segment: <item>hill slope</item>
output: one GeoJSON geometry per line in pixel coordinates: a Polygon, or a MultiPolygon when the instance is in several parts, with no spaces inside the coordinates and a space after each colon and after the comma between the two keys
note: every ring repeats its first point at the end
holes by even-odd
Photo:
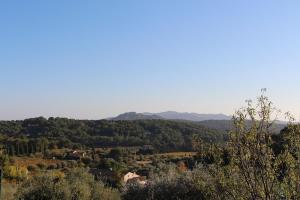
{"type": "MultiPolygon", "coordinates": [[[[233,127],[233,121],[231,120],[209,120],[205,121],[202,121],[197,123],[205,127],[216,130],[221,133],[228,133],[233,127]]],[[[274,124],[272,129],[275,134],[279,134],[281,130],[285,128],[286,127],[286,123],[280,122],[282,123],[278,123],[274,124]]],[[[249,122],[248,121],[250,127],[250,120],[249,122]]]]}
{"type": "Polygon", "coordinates": [[[118,116],[114,118],[111,119],[117,121],[125,120],[129,120],[130,121],[135,120],[139,120],[156,119],[162,119],[164,118],[157,115],[146,115],[139,113],[133,112],[129,112],[127,113],[121,114],[118,116]]]}
{"type": "MultiPolygon", "coordinates": [[[[224,115],[225,114],[207,114],[189,113],[185,112],[185,113],[176,112],[172,111],[167,111],[169,112],[153,113],[153,114],[165,118],[163,119],[178,120],[183,120],[196,121],[215,120],[230,120],[232,117],[224,115]]],[[[147,114],[152,114],[150,113],[144,113],[147,114]]]]}
{"type": "Polygon", "coordinates": [[[62,118],[52,118],[46,119],[41,117],[19,121],[0,121],[0,143],[12,145],[21,143],[25,145],[39,143],[46,138],[49,146],[55,146],[62,148],[66,147],[71,148],[75,145],[79,146],[94,147],[107,147],[130,146],[136,146],[151,145],[160,151],[167,151],[188,150],[192,150],[192,140],[194,136],[199,136],[205,142],[222,142],[227,139],[227,134],[208,128],[196,123],[188,122],[161,120],[147,120],[125,121],[101,120],[77,120],[62,118]]]}
{"type": "Polygon", "coordinates": [[[167,111],[169,112],[153,113],[139,113],[131,112],[122,114],[114,118],[111,119],[116,120],[134,120],[153,119],[157,119],[176,120],[197,121],[216,120],[229,120],[233,117],[222,114],[208,114],[188,113],[183,113],[171,111],[167,111]]]}

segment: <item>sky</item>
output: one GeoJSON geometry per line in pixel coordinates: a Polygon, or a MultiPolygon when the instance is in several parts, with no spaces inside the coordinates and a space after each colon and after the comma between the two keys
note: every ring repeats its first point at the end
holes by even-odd
{"type": "Polygon", "coordinates": [[[98,119],[114,116],[124,112],[156,112],[167,111],[232,114],[245,103],[246,99],[255,99],[260,93],[260,88],[268,88],[268,94],[275,105],[284,111],[290,111],[300,119],[300,25],[300,1],[286,0],[253,0],[249,1],[231,0],[226,1],[220,0],[125,0],[48,0],[44,1],[34,0],[19,1],[15,0],[0,0],[0,120],[14,120],[40,116],[66,117],[80,119],[98,119]]]}

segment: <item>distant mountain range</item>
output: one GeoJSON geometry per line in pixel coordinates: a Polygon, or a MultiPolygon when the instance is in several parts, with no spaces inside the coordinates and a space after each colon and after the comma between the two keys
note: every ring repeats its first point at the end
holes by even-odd
{"type": "MultiPolygon", "coordinates": [[[[198,122],[196,123],[199,124],[207,128],[216,130],[222,133],[225,133],[233,129],[234,128],[234,124],[232,120],[208,120],[204,121],[198,122]]],[[[273,125],[270,130],[274,133],[278,134],[283,129],[287,126],[287,122],[280,121],[276,121],[273,125]]],[[[251,127],[251,121],[246,121],[247,126],[251,127]]]]}
{"type": "MultiPolygon", "coordinates": [[[[171,111],[166,112],[158,113],[142,113],[130,112],[122,114],[114,118],[110,118],[109,120],[120,121],[124,121],[147,120],[167,120],[182,121],[186,121],[195,124],[201,125],[207,128],[218,131],[220,133],[226,133],[233,128],[233,124],[232,117],[222,114],[208,114],[186,113],[182,113],[171,111]]],[[[281,121],[276,121],[272,128],[274,133],[279,133],[287,124],[287,122],[281,121]]],[[[249,123],[250,125],[250,120],[249,123]]]]}
{"type": "Polygon", "coordinates": [[[118,121],[127,121],[140,120],[161,119],[165,119],[161,117],[156,115],[146,115],[141,113],[131,112],[127,112],[129,113],[125,113],[121,114],[118,116],[114,118],[109,119],[111,120],[118,121]]]}
{"type": "Polygon", "coordinates": [[[233,117],[222,114],[208,114],[188,113],[183,113],[172,111],[166,111],[168,112],[154,113],[142,113],[130,112],[122,114],[114,118],[111,118],[111,120],[118,120],[116,121],[123,120],[136,120],[155,119],[178,120],[194,121],[197,122],[209,120],[231,120],[231,118],[233,117]]]}

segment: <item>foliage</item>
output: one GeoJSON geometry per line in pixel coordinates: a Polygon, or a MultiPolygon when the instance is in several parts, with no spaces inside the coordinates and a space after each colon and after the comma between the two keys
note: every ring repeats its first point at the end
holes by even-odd
{"type": "Polygon", "coordinates": [[[25,180],[26,179],[28,175],[28,171],[27,168],[23,167],[19,167],[11,165],[7,166],[6,165],[3,169],[4,173],[4,177],[11,179],[21,180],[25,180]]]}
{"type": "Polygon", "coordinates": [[[24,182],[18,189],[16,196],[17,199],[28,200],[65,200],[69,199],[74,200],[115,200],[120,199],[117,191],[110,188],[105,187],[102,183],[95,181],[93,176],[89,174],[83,169],[75,169],[67,174],[65,177],[58,174],[43,174],[39,176],[36,176],[29,180],[24,182]]]}
{"type": "Polygon", "coordinates": [[[66,183],[63,181],[59,181],[55,180],[53,176],[49,175],[40,175],[26,181],[18,188],[16,195],[16,199],[25,200],[62,200],[69,199],[70,195],[68,189],[67,191],[66,183]]]}
{"type": "Polygon", "coordinates": [[[5,144],[7,152],[11,155],[27,155],[39,152],[43,154],[47,154],[49,148],[79,148],[83,146],[90,147],[108,147],[131,146],[136,146],[151,145],[161,151],[192,150],[191,145],[192,139],[194,135],[198,135],[204,141],[219,142],[223,142],[227,134],[210,129],[196,123],[190,122],[186,122],[159,120],[116,121],[100,120],[96,121],[92,120],[77,120],[61,118],[52,118],[46,119],[41,117],[39,118],[27,119],[23,121],[0,121],[0,135],[2,135],[0,142],[5,144]]]}
{"type": "Polygon", "coordinates": [[[172,200],[178,200],[183,199],[185,200],[204,199],[204,192],[194,184],[191,174],[186,173],[186,174],[179,175],[175,169],[171,167],[164,173],[162,173],[151,180],[144,186],[137,183],[128,184],[125,188],[123,192],[122,199],[127,200],[138,200],[142,199],[147,200],[163,200],[167,199],[172,200]]]}
{"type": "MultiPolygon", "coordinates": [[[[276,116],[277,112],[272,103],[263,93],[258,99],[258,103],[255,105],[249,100],[247,106],[238,111],[234,117],[234,127],[231,132],[229,141],[225,147],[219,148],[215,148],[213,164],[206,167],[207,179],[211,181],[213,198],[216,199],[250,199],[254,200],[261,199],[265,200],[282,199],[299,199],[299,163],[298,158],[299,152],[299,139],[300,131],[299,126],[290,124],[288,129],[284,133],[281,140],[274,140],[272,133],[273,123],[272,116],[276,116]],[[224,162],[225,158],[224,153],[226,149],[227,155],[227,163],[224,162]],[[275,142],[281,141],[280,145],[275,142]],[[249,127],[249,121],[251,122],[249,127]]],[[[203,184],[202,180],[199,185],[203,184]]]]}

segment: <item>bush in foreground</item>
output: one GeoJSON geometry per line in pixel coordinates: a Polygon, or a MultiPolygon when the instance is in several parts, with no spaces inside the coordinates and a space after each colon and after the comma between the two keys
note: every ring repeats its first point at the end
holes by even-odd
{"type": "Polygon", "coordinates": [[[83,169],[75,169],[67,174],[65,177],[57,176],[50,174],[45,174],[38,176],[36,176],[31,179],[24,182],[18,189],[16,195],[16,199],[25,200],[116,200],[120,199],[119,195],[117,191],[110,188],[105,187],[102,183],[95,181],[93,176],[89,174],[83,169]]]}

